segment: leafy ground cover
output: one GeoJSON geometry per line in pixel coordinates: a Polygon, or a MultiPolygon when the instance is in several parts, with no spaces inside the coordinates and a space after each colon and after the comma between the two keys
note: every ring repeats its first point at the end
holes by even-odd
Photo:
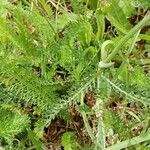
{"type": "Polygon", "coordinates": [[[0,149],[13,150],[123,150],[149,150],[150,148],[150,58],[150,0],[132,0],[40,0],[1,0],[0,7],[0,149]]]}

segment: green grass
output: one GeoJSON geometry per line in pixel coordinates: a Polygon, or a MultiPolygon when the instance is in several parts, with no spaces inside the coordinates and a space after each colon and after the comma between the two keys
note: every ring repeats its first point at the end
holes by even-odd
{"type": "Polygon", "coordinates": [[[121,0],[111,0],[107,1],[89,0],[35,0],[31,1],[25,0],[17,0],[15,1],[3,0],[0,4],[0,149],[27,150],[44,150],[52,147],[59,148],[63,147],[66,150],[119,150],[123,149],[132,150],[146,150],[150,149],[150,128],[149,123],[150,119],[149,115],[150,95],[150,35],[150,23],[149,1],[121,0]]]}

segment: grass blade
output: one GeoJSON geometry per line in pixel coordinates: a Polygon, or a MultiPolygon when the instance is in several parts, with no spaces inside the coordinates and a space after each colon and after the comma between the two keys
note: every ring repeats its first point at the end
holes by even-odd
{"type": "Polygon", "coordinates": [[[129,147],[130,146],[132,146],[140,143],[143,142],[150,140],[150,133],[145,133],[147,134],[144,134],[140,136],[135,137],[131,139],[127,140],[124,141],[116,144],[107,148],[103,149],[104,150],[118,150],[129,147]]]}

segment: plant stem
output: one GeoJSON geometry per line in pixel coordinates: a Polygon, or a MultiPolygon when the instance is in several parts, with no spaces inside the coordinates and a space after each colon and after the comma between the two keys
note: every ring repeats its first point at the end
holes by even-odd
{"type": "Polygon", "coordinates": [[[92,141],[93,143],[94,141],[94,135],[90,126],[88,122],[88,120],[85,112],[81,112],[83,119],[86,130],[92,141]]]}
{"type": "MultiPolygon", "coordinates": [[[[86,113],[85,111],[81,111],[81,115],[82,115],[85,127],[88,134],[92,141],[93,143],[94,141],[94,135],[90,126],[87,118],[86,113]]],[[[81,102],[81,106],[84,106],[83,97],[83,93],[81,93],[81,98],[80,96],[81,102]]]]}
{"type": "Polygon", "coordinates": [[[96,143],[95,149],[97,148],[104,149],[105,147],[105,132],[103,118],[103,112],[104,108],[103,107],[103,103],[101,99],[98,99],[96,102],[95,113],[98,120],[98,124],[97,129],[96,139],[95,143],[96,143]]]}
{"type": "Polygon", "coordinates": [[[126,148],[130,146],[132,146],[140,143],[146,141],[150,140],[150,133],[146,133],[146,134],[139,136],[135,137],[131,139],[120,142],[114,145],[104,149],[102,150],[118,150],[126,148]]]}

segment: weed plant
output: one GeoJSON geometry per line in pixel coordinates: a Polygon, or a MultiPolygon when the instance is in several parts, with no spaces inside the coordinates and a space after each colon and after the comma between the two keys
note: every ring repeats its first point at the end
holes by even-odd
{"type": "Polygon", "coordinates": [[[150,23],[149,0],[142,1],[128,0],[125,1],[121,0],[52,0],[1,0],[0,5],[0,149],[13,150],[46,150],[50,144],[46,142],[44,138],[45,130],[49,128],[52,122],[57,118],[64,119],[68,124],[73,123],[73,119],[68,110],[73,106],[79,114],[84,124],[84,128],[89,140],[88,144],[83,144],[78,138],[78,134],[76,130],[63,132],[58,147],[62,147],[66,150],[119,150],[123,149],[134,150],[146,150],[150,149],[150,111],[149,113],[150,102],[150,23]],[[85,97],[88,92],[94,93],[94,104],[91,106],[85,103],[85,97]],[[96,122],[94,125],[89,124],[91,120],[96,122]],[[95,118],[91,119],[92,115],[95,118]]]}

